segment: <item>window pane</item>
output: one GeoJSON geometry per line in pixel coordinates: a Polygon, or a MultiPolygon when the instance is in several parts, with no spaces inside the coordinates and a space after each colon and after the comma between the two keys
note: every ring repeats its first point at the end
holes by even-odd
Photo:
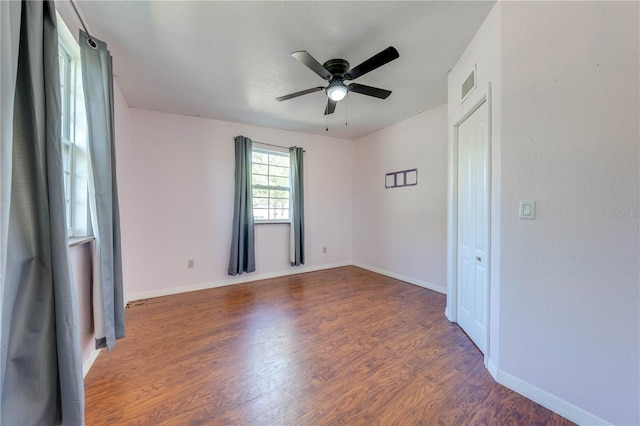
{"type": "Polygon", "coordinates": [[[268,213],[269,212],[268,209],[254,209],[253,211],[255,220],[266,220],[269,218],[268,213]]]}
{"type": "Polygon", "coordinates": [[[252,162],[255,163],[268,164],[268,155],[264,153],[257,152],[253,151],[255,152],[252,152],[252,162]]]}
{"type": "Polygon", "coordinates": [[[269,190],[269,197],[272,198],[283,198],[288,200],[289,198],[289,191],[283,190],[269,190]]]}
{"type": "Polygon", "coordinates": [[[64,178],[65,198],[66,203],[70,206],[71,201],[70,197],[71,189],[71,173],[67,171],[63,172],[64,178]]]}
{"type": "Polygon", "coordinates": [[[271,186],[275,186],[288,187],[289,185],[289,179],[275,176],[269,176],[269,185],[271,186]]]}
{"type": "Polygon", "coordinates": [[[265,189],[261,189],[253,188],[253,197],[255,198],[257,197],[268,198],[269,194],[269,190],[265,189]]]}
{"type": "Polygon", "coordinates": [[[266,198],[254,198],[253,201],[253,207],[256,208],[268,208],[269,204],[269,200],[266,198]]]}
{"type": "Polygon", "coordinates": [[[274,209],[289,209],[289,200],[287,199],[270,199],[269,202],[269,208],[274,209]]]}
{"type": "Polygon", "coordinates": [[[269,169],[268,165],[260,164],[254,164],[256,163],[252,164],[252,173],[257,174],[265,175],[269,174],[269,169]]]}
{"type": "Polygon", "coordinates": [[[62,141],[62,151],[63,165],[63,169],[66,171],[70,169],[69,164],[68,162],[70,158],[69,152],[70,154],[70,145],[63,140],[62,141]]]}
{"type": "Polygon", "coordinates": [[[277,166],[280,166],[289,167],[289,156],[271,155],[269,158],[269,164],[277,166]]]}
{"type": "Polygon", "coordinates": [[[289,219],[289,210],[287,209],[271,209],[273,210],[269,210],[269,219],[276,220],[285,220],[289,219]]]}
{"type": "Polygon", "coordinates": [[[255,185],[262,185],[266,186],[269,184],[269,180],[267,176],[255,175],[253,175],[252,178],[252,184],[255,185]]]}
{"type": "Polygon", "coordinates": [[[278,166],[270,166],[269,169],[269,174],[271,175],[285,177],[289,178],[289,168],[282,167],[278,166]]]}

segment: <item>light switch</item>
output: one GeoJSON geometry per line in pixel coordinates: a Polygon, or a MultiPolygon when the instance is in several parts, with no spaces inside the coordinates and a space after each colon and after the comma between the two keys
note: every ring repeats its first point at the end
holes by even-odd
{"type": "Polygon", "coordinates": [[[525,201],[521,201],[520,203],[519,214],[519,218],[522,219],[535,219],[535,201],[527,200],[525,201]]]}

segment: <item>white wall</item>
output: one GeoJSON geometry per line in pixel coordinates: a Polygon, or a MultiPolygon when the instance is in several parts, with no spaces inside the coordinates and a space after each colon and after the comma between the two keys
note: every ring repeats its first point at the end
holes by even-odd
{"type": "MultiPolygon", "coordinates": [[[[129,141],[130,125],[130,110],[122,93],[117,81],[114,81],[114,112],[116,155],[116,175],[118,186],[118,195],[122,198],[122,191],[126,192],[127,186],[122,180],[121,176],[123,169],[127,163],[127,159],[129,156],[129,149],[131,145],[129,141]]],[[[127,280],[123,278],[123,282],[125,298],[128,293],[128,284],[127,280]]],[[[126,258],[127,247],[122,247],[123,252],[123,258],[126,258]]],[[[121,222],[121,234],[126,231],[121,222]]],[[[120,213],[122,223],[122,210],[120,213]]],[[[120,200],[120,210],[122,209],[120,200]]]]}
{"type": "Polygon", "coordinates": [[[351,141],[220,121],[128,108],[128,133],[118,138],[117,147],[119,191],[122,228],[123,264],[126,294],[133,299],[287,273],[292,273],[350,262],[352,255],[352,179],[353,145],[351,141]],[[305,148],[305,186],[306,262],[303,268],[291,268],[288,259],[289,224],[256,224],[256,272],[234,278],[227,276],[233,210],[234,166],[234,137],[240,134],[262,142],[286,146],[301,146],[305,148]],[[187,269],[187,259],[195,260],[195,269],[187,269]],[[321,251],[327,246],[327,254],[321,251]]]}
{"type": "Polygon", "coordinates": [[[353,198],[354,202],[353,217],[354,247],[353,258],[356,264],[443,292],[446,290],[446,190],[447,166],[446,105],[441,105],[360,139],[356,141],[353,168],[353,198]],[[385,173],[404,170],[418,168],[418,185],[385,190],[385,173]]]}
{"type": "Polygon", "coordinates": [[[509,2],[502,4],[502,228],[500,369],[614,424],[639,424],[640,327],[638,215],[639,201],[639,75],[638,2],[509,2]],[[518,202],[523,199],[537,200],[536,221],[518,220],[518,202]]]}
{"type": "Polygon", "coordinates": [[[92,242],[72,246],[69,250],[70,260],[76,292],[76,296],[78,311],[78,320],[82,360],[84,364],[89,360],[95,348],[95,336],[93,324],[92,295],[92,273],[91,262],[92,242]]]}

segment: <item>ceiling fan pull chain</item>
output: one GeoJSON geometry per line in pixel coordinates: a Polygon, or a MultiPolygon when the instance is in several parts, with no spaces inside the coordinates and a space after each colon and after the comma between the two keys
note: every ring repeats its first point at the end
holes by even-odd
{"type": "Polygon", "coordinates": [[[326,125],[326,130],[328,133],[329,128],[328,130],[328,115],[325,115],[326,125]]]}
{"type": "Polygon", "coordinates": [[[345,106],[345,126],[348,126],[348,99],[346,99],[345,106]]]}

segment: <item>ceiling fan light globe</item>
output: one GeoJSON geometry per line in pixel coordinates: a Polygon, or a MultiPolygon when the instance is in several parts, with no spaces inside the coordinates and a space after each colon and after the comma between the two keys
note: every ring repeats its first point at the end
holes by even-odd
{"type": "Polygon", "coordinates": [[[328,97],[332,100],[335,101],[339,101],[345,98],[348,92],[348,88],[343,85],[336,85],[328,87],[326,92],[328,97]]]}

